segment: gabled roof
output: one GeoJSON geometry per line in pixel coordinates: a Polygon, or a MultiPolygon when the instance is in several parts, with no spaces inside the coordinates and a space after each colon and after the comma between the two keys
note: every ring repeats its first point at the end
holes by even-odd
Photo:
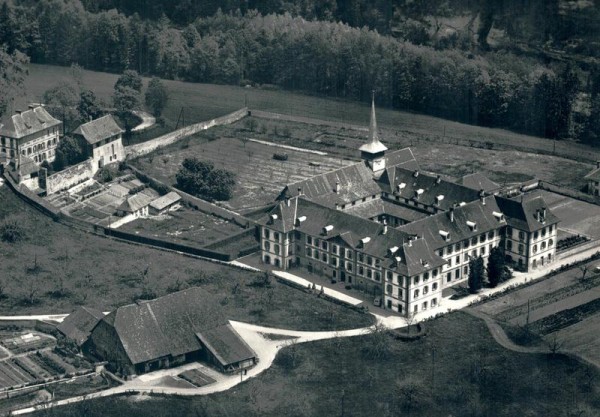
{"type": "Polygon", "coordinates": [[[105,317],[103,321],[114,328],[117,336],[132,364],[141,363],[169,355],[174,356],[196,351],[203,347],[195,334],[227,323],[213,299],[213,298],[201,288],[195,287],[174,293],[149,301],[120,307],[105,317]]]}
{"type": "Polygon", "coordinates": [[[525,195],[514,199],[510,199],[503,197],[495,197],[498,205],[506,217],[508,225],[517,229],[532,232],[553,224],[557,223],[561,220],[551,212],[542,196],[530,195],[525,195]],[[542,214],[545,209],[545,216],[542,214]]]}
{"type": "MultiPolygon", "coordinates": [[[[380,193],[381,189],[377,182],[373,179],[373,172],[363,161],[358,163],[306,179],[286,186],[278,198],[280,200],[289,197],[299,196],[299,189],[308,199],[334,209],[336,203],[341,205],[380,193]],[[336,193],[336,183],[339,187],[336,193]]],[[[391,161],[397,166],[419,167],[410,149],[406,148],[386,155],[386,164],[391,161]]]]}
{"type": "Polygon", "coordinates": [[[445,211],[456,203],[469,202],[479,199],[479,192],[470,188],[445,180],[438,176],[434,176],[426,174],[417,170],[410,170],[397,166],[386,169],[380,178],[379,183],[382,190],[393,195],[394,199],[397,196],[430,206],[436,206],[445,211]],[[444,197],[440,200],[436,199],[439,195],[444,197]]]}
{"type": "Polygon", "coordinates": [[[74,341],[80,347],[88,338],[93,329],[102,318],[104,318],[104,314],[100,311],[92,308],[83,306],[79,308],[67,316],[57,327],[58,330],[68,338],[74,341]]]}
{"type": "Polygon", "coordinates": [[[398,230],[411,234],[415,234],[425,239],[433,250],[435,250],[496,229],[507,224],[501,218],[494,215],[494,212],[500,215],[500,210],[494,198],[487,197],[484,204],[478,200],[452,209],[447,212],[437,214],[399,227],[398,230]],[[477,227],[474,229],[468,225],[467,221],[474,223],[477,227]],[[447,237],[442,236],[441,231],[448,233],[447,237]]]}
{"type": "Polygon", "coordinates": [[[584,175],[584,179],[596,181],[600,181],[600,168],[595,168],[589,173],[585,176],[584,175]]]}
{"type": "Polygon", "coordinates": [[[477,191],[482,190],[489,193],[496,191],[501,188],[500,185],[494,182],[481,173],[477,172],[463,176],[459,182],[464,186],[470,188],[477,191]]]}
{"type": "Polygon", "coordinates": [[[284,232],[297,230],[311,236],[316,236],[324,240],[336,240],[346,242],[348,246],[355,248],[366,254],[384,260],[386,265],[394,264],[397,271],[403,274],[415,274],[419,270],[423,271],[444,264],[444,260],[428,249],[427,243],[419,240],[414,241],[408,246],[411,235],[400,230],[385,226],[379,223],[352,215],[340,210],[331,209],[308,200],[303,195],[279,203],[270,214],[276,214],[277,218],[273,220],[265,219],[258,222],[273,230],[284,232]],[[389,257],[388,250],[396,245],[399,249],[394,257],[389,257]],[[418,259],[427,261],[422,264],[410,263],[411,259],[418,259]],[[404,253],[404,247],[411,247],[408,260],[404,253]],[[326,235],[323,229],[327,226],[334,226],[326,235]],[[401,262],[396,265],[395,256],[400,256],[401,262]],[[361,240],[368,237],[368,242],[363,244],[361,240]],[[299,222],[300,217],[305,220],[299,222]]]}
{"type": "Polygon", "coordinates": [[[149,205],[156,198],[141,192],[127,198],[116,210],[121,211],[133,213],[149,205]]]}
{"type": "Polygon", "coordinates": [[[373,96],[372,105],[369,132],[368,142],[362,145],[359,149],[362,152],[372,154],[376,154],[384,152],[388,149],[383,143],[381,143],[378,135],[376,117],[374,100],[373,96]]]}
{"type": "Polygon", "coordinates": [[[119,127],[112,115],[107,115],[78,126],[79,127],[72,133],[83,136],[86,141],[90,144],[94,144],[108,138],[124,132],[124,130],[119,127]]]}
{"type": "Polygon", "coordinates": [[[0,121],[0,135],[18,139],[46,129],[60,125],[62,122],[56,119],[49,114],[44,107],[39,106],[32,109],[6,117],[0,121]]]}
{"type": "Polygon", "coordinates": [[[167,207],[171,205],[176,203],[181,200],[181,196],[175,192],[172,191],[158,198],[150,203],[150,207],[151,207],[157,210],[162,210],[167,207]]]}
{"type": "Polygon", "coordinates": [[[230,324],[225,324],[211,329],[200,332],[196,334],[202,343],[221,364],[224,367],[246,360],[255,358],[257,356],[250,347],[239,335],[230,324]]]}

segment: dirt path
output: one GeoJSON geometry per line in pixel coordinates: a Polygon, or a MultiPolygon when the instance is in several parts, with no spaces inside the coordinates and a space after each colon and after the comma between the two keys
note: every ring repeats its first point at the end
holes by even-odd
{"type": "Polygon", "coordinates": [[[133,112],[134,114],[142,119],[142,123],[141,123],[133,128],[132,129],[133,132],[136,132],[145,130],[152,126],[156,123],[156,121],[155,117],[148,113],[144,111],[134,110],[133,112]]]}

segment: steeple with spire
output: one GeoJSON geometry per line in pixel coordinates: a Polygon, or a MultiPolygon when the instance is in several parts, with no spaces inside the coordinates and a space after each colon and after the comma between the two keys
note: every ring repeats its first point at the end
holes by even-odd
{"type": "Polygon", "coordinates": [[[361,152],[361,158],[372,170],[375,177],[378,178],[385,168],[385,152],[388,148],[380,141],[377,129],[377,126],[374,97],[374,92],[373,90],[371,115],[368,141],[359,148],[361,152]]]}

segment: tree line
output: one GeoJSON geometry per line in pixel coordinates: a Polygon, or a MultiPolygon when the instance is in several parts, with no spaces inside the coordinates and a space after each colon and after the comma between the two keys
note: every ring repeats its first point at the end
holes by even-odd
{"type": "Polygon", "coordinates": [[[128,16],[115,10],[87,11],[79,0],[39,0],[34,3],[22,0],[15,7],[4,4],[0,11],[0,22],[4,21],[5,41],[14,44],[15,51],[24,51],[34,62],[65,65],[75,62],[89,69],[121,73],[128,69],[165,78],[210,83],[239,84],[273,84],[283,88],[328,96],[367,101],[374,89],[380,105],[485,126],[506,128],[530,134],[552,138],[574,137],[595,138],[589,131],[593,124],[573,118],[572,111],[581,87],[579,69],[566,65],[549,66],[530,59],[523,59],[507,53],[493,53],[477,56],[462,50],[440,50],[382,35],[366,28],[359,29],[334,21],[310,21],[290,14],[262,15],[255,11],[223,13],[218,10],[213,16],[199,18],[183,27],[175,26],[164,14],[156,20],[143,19],[136,13],[128,16]]]}

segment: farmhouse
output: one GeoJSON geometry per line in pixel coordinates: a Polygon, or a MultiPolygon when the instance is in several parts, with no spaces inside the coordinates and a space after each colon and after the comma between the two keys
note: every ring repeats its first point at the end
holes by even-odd
{"type": "Polygon", "coordinates": [[[584,178],[587,182],[587,193],[596,196],[600,195],[600,160],[596,164],[596,168],[587,174],[584,178]]]}
{"type": "Polygon", "coordinates": [[[94,166],[97,170],[107,164],[123,160],[125,156],[122,141],[122,134],[124,130],[120,128],[111,115],[107,115],[79,126],[73,133],[84,145],[88,156],[92,158],[94,166]]]}
{"type": "Polygon", "coordinates": [[[94,356],[109,362],[109,366],[117,372],[128,375],[139,374],[179,365],[189,361],[202,359],[216,364],[222,371],[231,372],[250,367],[256,363],[256,356],[252,350],[226,321],[219,312],[219,307],[204,290],[196,287],[174,293],[149,301],[144,301],[120,307],[103,318],[98,322],[84,346],[84,350],[94,356]]]}
{"type": "Polygon", "coordinates": [[[150,214],[157,215],[164,214],[171,210],[175,208],[181,200],[181,196],[175,192],[171,191],[165,195],[158,198],[150,203],[149,208],[150,214]]]}
{"type": "Polygon", "coordinates": [[[55,150],[60,139],[60,133],[62,122],[54,118],[41,106],[29,106],[28,111],[18,111],[13,115],[0,120],[0,153],[4,155],[7,164],[20,174],[20,179],[26,179],[36,175],[40,164],[45,161],[52,162],[55,158],[55,150]]]}
{"type": "Polygon", "coordinates": [[[362,162],[286,186],[278,198],[278,203],[268,216],[260,221],[262,262],[284,269],[302,266],[309,270],[349,284],[358,290],[384,299],[384,307],[405,314],[419,312],[438,305],[442,298],[442,289],[464,282],[468,277],[470,260],[479,257],[486,259],[494,247],[503,247],[508,262],[522,269],[533,269],[554,261],[558,218],[551,213],[542,197],[526,196],[516,200],[489,194],[498,192],[496,184],[479,175],[465,179],[459,184],[422,172],[409,148],[389,153],[378,137],[373,102],[368,143],[360,147],[362,162]]]}

